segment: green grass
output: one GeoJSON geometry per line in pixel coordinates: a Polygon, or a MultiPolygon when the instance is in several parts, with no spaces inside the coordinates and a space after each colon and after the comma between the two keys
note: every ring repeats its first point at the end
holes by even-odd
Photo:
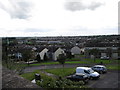
{"type": "Polygon", "coordinates": [[[67,61],[64,63],[69,64],[86,64],[90,62],[82,61],[67,61]]]}
{"type": "Polygon", "coordinates": [[[23,76],[22,77],[31,81],[32,80],[36,77],[34,76],[36,72],[37,73],[40,74],[42,79],[47,79],[45,78],[54,79],[52,77],[48,76],[43,73],[42,74],[40,70],[35,70],[34,72],[26,73],[25,73],[19,76],[23,76]]]}
{"type": "MultiPolygon", "coordinates": [[[[35,66],[44,65],[48,65],[61,64],[58,62],[44,62],[40,63],[31,64],[28,66],[35,66]]],[[[66,61],[65,64],[85,64],[90,62],[82,61],[66,61]]],[[[27,64],[26,63],[26,65],[27,65],[27,64]]]]}
{"type": "Polygon", "coordinates": [[[86,61],[90,63],[94,63],[97,64],[103,62],[103,64],[111,64],[116,63],[116,64],[120,62],[119,60],[107,60],[95,59],[95,61],[92,59],[83,59],[86,61]]]}
{"type": "Polygon", "coordinates": [[[74,58],[68,59],[68,58],[65,60],[74,61],[80,60],[80,58],[74,58]]]}
{"type": "Polygon", "coordinates": [[[45,65],[50,65],[55,64],[59,64],[59,62],[51,62],[47,61],[49,62],[44,62],[32,64],[30,64],[30,66],[34,66],[45,65]]]}
{"type": "Polygon", "coordinates": [[[46,72],[54,74],[58,76],[64,77],[69,75],[75,73],[75,68],[63,68],[65,69],[61,68],[57,68],[59,69],[47,69],[45,70],[46,72]]]}
{"type": "Polygon", "coordinates": [[[107,65],[107,67],[106,65],[107,69],[114,70],[120,70],[120,65],[107,65]]]}

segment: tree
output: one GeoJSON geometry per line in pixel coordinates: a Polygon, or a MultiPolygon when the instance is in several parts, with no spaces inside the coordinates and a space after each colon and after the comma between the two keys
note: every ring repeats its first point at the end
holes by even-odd
{"type": "Polygon", "coordinates": [[[36,59],[39,63],[41,60],[41,58],[39,54],[36,56],[36,59]]]}
{"type": "Polygon", "coordinates": [[[67,52],[67,56],[66,54],[67,58],[71,59],[72,57],[73,59],[73,54],[72,56],[71,52],[67,52]]]}
{"type": "Polygon", "coordinates": [[[106,49],[108,57],[110,57],[111,59],[112,53],[112,49],[110,48],[108,48],[106,49]]]}
{"type": "Polygon", "coordinates": [[[111,48],[107,48],[106,51],[107,51],[107,55],[109,58],[109,62],[111,60],[112,56],[112,52],[113,52],[111,48]]]}
{"type": "Polygon", "coordinates": [[[43,60],[46,61],[48,61],[48,57],[46,53],[45,52],[43,60]]]}
{"type": "Polygon", "coordinates": [[[31,59],[35,59],[35,55],[34,51],[33,51],[30,49],[25,49],[24,51],[23,49],[22,56],[24,61],[27,62],[28,62],[28,67],[29,65],[29,60],[31,59]]]}
{"type": "Polygon", "coordinates": [[[58,58],[58,62],[63,65],[64,68],[64,65],[66,57],[64,54],[60,54],[58,58]]]}
{"type": "Polygon", "coordinates": [[[97,48],[89,50],[89,53],[94,56],[94,60],[95,62],[95,58],[98,56],[99,52],[99,49],[95,49],[97,48]]]}

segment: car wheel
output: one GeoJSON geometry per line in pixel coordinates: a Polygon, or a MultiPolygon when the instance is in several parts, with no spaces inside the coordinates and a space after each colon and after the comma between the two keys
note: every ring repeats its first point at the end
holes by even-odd
{"type": "Polygon", "coordinates": [[[93,80],[93,77],[91,75],[90,80],[93,80]]]}
{"type": "Polygon", "coordinates": [[[100,75],[101,74],[104,72],[100,71],[100,75]]]}
{"type": "Polygon", "coordinates": [[[90,79],[86,79],[84,80],[85,84],[89,82],[87,81],[90,79]]]}

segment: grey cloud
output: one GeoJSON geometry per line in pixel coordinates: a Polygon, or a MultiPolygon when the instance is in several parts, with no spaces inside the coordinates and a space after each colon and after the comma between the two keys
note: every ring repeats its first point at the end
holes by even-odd
{"type": "Polygon", "coordinates": [[[104,4],[97,2],[92,2],[90,6],[88,6],[88,9],[94,10],[104,4]]]}
{"type": "Polygon", "coordinates": [[[77,11],[89,9],[90,10],[94,10],[102,5],[103,5],[103,3],[97,2],[91,2],[90,5],[86,5],[81,1],[83,0],[73,0],[71,1],[67,1],[65,4],[65,8],[68,10],[73,11],[77,11]]]}
{"type": "Polygon", "coordinates": [[[29,2],[25,0],[8,0],[6,1],[10,4],[8,5],[7,6],[4,2],[3,4],[1,0],[0,4],[0,8],[1,8],[7,12],[7,14],[8,12],[11,17],[12,18],[24,19],[28,19],[26,18],[30,17],[29,13],[31,9],[32,3],[29,2]]]}

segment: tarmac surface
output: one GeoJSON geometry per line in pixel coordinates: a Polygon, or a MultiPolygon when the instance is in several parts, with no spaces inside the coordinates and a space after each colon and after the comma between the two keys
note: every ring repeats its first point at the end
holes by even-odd
{"type": "Polygon", "coordinates": [[[90,80],[88,84],[86,86],[90,88],[119,88],[120,87],[120,83],[119,79],[120,71],[118,73],[117,69],[116,71],[112,70],[108,70],[108,72],[104,74],[101,74],[100,78],[97,80],[90,80]]]}

